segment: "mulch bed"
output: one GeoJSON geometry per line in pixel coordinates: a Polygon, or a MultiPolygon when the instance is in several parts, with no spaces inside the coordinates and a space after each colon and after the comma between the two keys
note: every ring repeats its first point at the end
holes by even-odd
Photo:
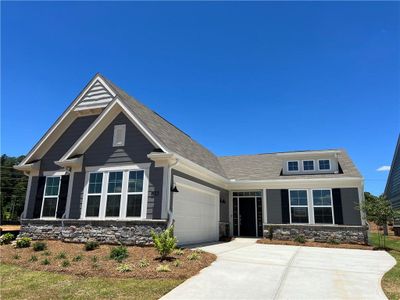
{"type": "Polygon", "coordinates": [[[368,250],[374,250],[373,246],[358,244],[333,244],[317,242],[310,242],[308,241],[304,243],[301,243],[293,241],[277,240],[261,239],[256,242],[260,244],[281,245],[303,246],[309,247],[313,247],[334,248],[355,249],[368,250]]]}
{"type": "Polygon", "coordinates": [[[189,260],[188,255],[194,251],[187,249],[183,249],[183,255],[172,254],[167,261],[160,262],[158,252],[152,247],[147,247],[127,246],[128,250],[129,256],[120,263],[114,260],[109,258],[111,249],[116,246],[108,245],[100,245],[100,247],[91,251],[84,251],[84,244],[66,243],[59,241],[46,241],[48,250],[35,252],[32,247],[18,249],[11,245],[4,245],[0,246],[0,261],[3,263],[16,265],[33,270],[56,272],[81,276],[95,276],[148,279],[158,278],[179,279],[186,279],[196,274],[202,269],[210,265],[217,258],[214,254],[203,252],[199,253],[199,260],[189,260]],[[61,265],[65,259],[57,259],[56,256],[61,252],[66,252],[66,258],[70,264],[67,268],[61,265]],[[129,264],[133,271],[120,273],[116,268],[122,264],[129,264]],[[160,264],[169,266],[171,272],[159,272],[155,270],[160,264]],[[138,262],[145,258],[150,265],[146,267],[140,268],[138,262]],[[42,263],[45,258],[51,261],[49,265],[43,265],[42,263]],[[74,257],[80,255],[83,257],[80,261],[73,261],[74,257]],[[33,254],[37,257],[38,261],[30,261],[33,254]],[[181,265],[175,267],[174,263],[178,259],[181,265]],[[14,257],[18,255],[18,260],[14,257]]]}

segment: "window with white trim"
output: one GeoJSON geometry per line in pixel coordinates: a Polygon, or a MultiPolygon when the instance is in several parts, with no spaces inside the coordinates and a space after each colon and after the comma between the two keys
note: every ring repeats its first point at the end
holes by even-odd
{"type": "Polygon", "coordinates": [[[313,171],[314,169],[314,161],[312,160],[304,160],[303,163],[303,170],[306,171],[313,171]]]}
{"type": "Polygon", "coordinates": [[[59,194],[61,180],[61,176],[48,176],[50,177],[46,177],[45,189],[42,203],[41,216],[43,218],[52,217],[50,218],[55,218],[57,209],[59,194]]]}
{"type": "Polygon", "coordinates": [[[299,162],[297,161],[288,161],[287,163],[289,173],[290,172],[299,171],[299,162]]]}
{"type": "Polygon", "coordinates": [[[146,218],[147,197],[148,185],[148,169],[139,169],[138,165],[133,166],[128,166],[121,170],[114,167],[106,168],[98,167],[95,171],[87,173],[87,185],[85,190],[85,194],[82,211],[82,218],[116,219],[137,218],[146,218]]]}
{"type": "Polygon", "coordinates": [[[330,160],[328,159],[325,159],[317,161],[319,162],[319,170],[329,170],[331,169],[330,164],[330,160]]]}
{"type": "Polygon", "coordinates": [[[332,196],[330,188],[325,190],[314,190],[312,191],[313,199],[314,221],[317,224],[333,224],[334,221],[333,216],[333,211],[332,196]]]}
{"type": "Polygon", "coordinates": [[[127,125],[124,124],[120,125],[115,125],[114,128],[113,143],[113,147],[117,147],[124,146],[125,144],[126,126],[127,125]]]}
{"type": "Polygon", "coordinates": [[[307,190],[290,190],[289,194],[290,198],[290,211],[291,223],[309,223],[308,209],[308,205],[307,190]]]}
{"type": "Polygon", "coordinates": [[[89,177],[88,192],[87,198],[86,217],[99,217],[102,188],[103,174],[104,173],[90,173],[89,177]]]}

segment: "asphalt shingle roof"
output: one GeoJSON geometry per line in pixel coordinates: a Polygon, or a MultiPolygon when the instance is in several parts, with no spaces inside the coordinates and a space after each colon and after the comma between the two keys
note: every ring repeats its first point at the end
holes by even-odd
{"type": "MultiPolygon", "coordinates": [[[[195,163],[219,175],[229,179],[244,180],[257,180],[278,179],[282,178],[281,174],[283,162],[286,158],[278,153],[251,155],[229,156],[218,157],[194,140],[188,135],[173,125],[153,111],[129,95],[109,80],[103,76],[102,77],[116,93],[129,107],[150,131],[156,137],[170,150],[195,163]]],[[[340,174],[291,175],[290,178],[325,178],[348,177],[361,177],[361,175],[353,163],[345,150],[337,150],[339,163],[344,172],[340,174]]],[[[302,157],[302,153],[296,152],[297,157],[302,157]]],[[[303,153],[309,153],[307,150],[303,153]]]]}

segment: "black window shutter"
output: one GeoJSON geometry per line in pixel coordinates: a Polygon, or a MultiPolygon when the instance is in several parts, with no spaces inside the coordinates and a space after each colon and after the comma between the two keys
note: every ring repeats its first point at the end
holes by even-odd
{"type": "Polygon", "coordinates": [[[69,175],[63,175],[65,176],[61,176],[61,181],[59,195],[57,210],[56,218],[61,218],[65,212],[67,199],[69,182],[69,175]]]}
{"type": "Polygon", "coordinates": [[[46,178],[45,176],[39,176],[38,181],[36,196],[34,210],[33,214],[33,218],[40,218],[44,190],[46,178]]]}
{"type": "Polygon", "coordinates": [[[281,193],[281,200],[282,218],[282,224],[286,224],[290,223],[289,206],[289,194],[287,189],[283,190],[282,188],[281,193]]]}
{"type": "Polygon", "coordinates": [[[342,206],[341,193],[340,189],[332,189],[333,204],[334,212],[335,224],[343,224],[343,215],[342,206]]]}

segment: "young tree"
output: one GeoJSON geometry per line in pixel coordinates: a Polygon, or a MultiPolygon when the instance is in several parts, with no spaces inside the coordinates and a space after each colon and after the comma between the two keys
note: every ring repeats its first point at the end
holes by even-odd
{"type": "MultiPolygon", "coordinates": [[[[391,204],[387,198],[382,195],[378,197],[374,196],[369,193],[365,193],[365,199],[361,205],[361,209],[366,215],[367,220],[374,223],[380,227],[384,227],[387,226],[388,222],[392,222],[395,218],[400,217],[400,211],[392,208],[391,204]]],[[[383,239],[383,247],[386,248],[386,236],[381,234],[379,228],[378,230],[379,244],[380,248],[383,239]]]]}

